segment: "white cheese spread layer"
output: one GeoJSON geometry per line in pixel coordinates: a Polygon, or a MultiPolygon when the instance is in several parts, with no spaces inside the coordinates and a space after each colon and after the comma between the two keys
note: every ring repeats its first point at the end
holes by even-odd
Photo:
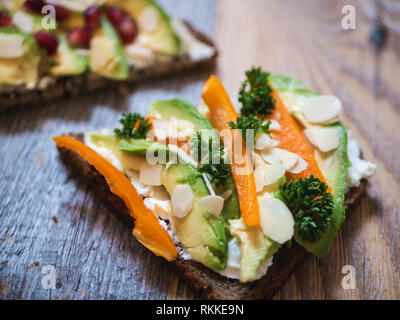
{"type": "Polygon", "coordinates": [[[347,144],[348,155],[351,165],[348,170],[347,184],[347,188],[355,187],[359,186],[362,179],[370,177],[374,174],[376,169],[376,165],[370,162],[361,159],[360,154],[361,154],[359,145],[355,139],[351,137],[351,134],[348,130],[348,146],[347,144]]]}

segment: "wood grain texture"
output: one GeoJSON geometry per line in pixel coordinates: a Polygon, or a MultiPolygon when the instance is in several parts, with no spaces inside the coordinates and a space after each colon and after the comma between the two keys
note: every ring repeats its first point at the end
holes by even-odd
{"type": "MultiPolygon", "coordinates": [[[[376,20],[377,7],[373,1],[298,0],[220,0],[216,3],[211,0],[193,1],[165,0],[161,3],[173,14],[187,18],[198,28],[212,34],[215,26],[215,39],[220,51],[218,74],[229,89],[236,93],[243,76],[243,71],[254,65],[260,65],[267,70],[296,78],[318,92],[335,94],[344,101],[343,121],[360,143],[365,157],[378,165],[377,173],[370,181],[367,192],[341,230],[330,253],[320,260],[311,258],[296,271],[275,298],[280,299],[400,299],[400,171],[399,166],[400,124],[400,7],[398,1],[381,1],[380,15],[389,32],[388,42],[380,54],[375,51],[369,41],[369,33],[376,20]],[[357,30],[341,29],[341,7],[346,4],[355,5],[357,15],[357,30]],[[343,265],[353,265],[356,271],[356,290],[344,290],[341,285],[343,265]]],[[[29,111],[0,115],[0,299],[189,299],[198,297],[170,270],[167,262],[155,257],[135,240],[122,222],[105,208],[78,177],[68,175],[59,158],[50,137],[66,132],[76,132],[115,125],[121,112],[132,111],[144,112],[151,100],[180,96],[196,103],[200,96],[201,85],[208,75],[206,70],[200,74],[186,75],[139,85],[125,94],[105,92],[63,101],[29,111]],[[57,273],[56,289],[42,289],[42,268],[46,265],[55,266],[57,273]]]]}
{"type": "Polygon", "coordinates": [[[314,257],[301,266],[277,295],[275,299],[400,299],[399,267],[400,263],[399,219],[400,199],[399,168],[400,122],[400,78],[399,47],[400,7],[397,1],[382,1],[380,6],[380,17],[388,29],[388,42],[381,52],[377,53],[369,41],[369,34],[376,21],[377,7],[373,1],[271,1],[254,0],[250,2],[223,0],[218,5],[216,27],[216,41],[220,47],[219,74],[229,89],[237,92],[239,84],[243,79],[243,71],[253,65],[260,65],[271,72],[292,76],[318,92],[337,95],[342,99],[344,106],[343,122],[360,143],[365,157],[379,165],[376,174],[370,181],[367,193],[342,228],[329,255],[319,260],[314,257]],[[356,8],[356,30],[344,30],[341,26],[341,8],[348,3],[356,8]],[[340,284],[344,276],[341,272],[344,265],[355,266],[357,282],[355,290],[344,290],[340,284]]]}
{"type": "MultiPolygon", "coordinates": [[[[157,258],[135,240],[126,225],[106,209],[78,177],[68,175],[67,171],[59,159],[52,137],[67,132],[80,132],[85,130],[116,125],[122,112],[137,111],[144,113],[151,102],[157,99],[179,97],[198,103],[202,85],[211,70],[204,71],[149,82],[130,88],[126,88],[127,93],[105,91],[85,96],[68,99],[30,110],[0,115],[0,299],[136,299],[193,298],[195,294],[179,281],[177,275],[172,273],[167,262],[157,258]],[[47,265],[55,266],[57,279],[56,289],[42,289],[42,268],[47,265]],[[53,219],[54,215],[58,219],[56,224],[53,219]]],[[[191,1],[166,0],[160,2],[173,15],[188,19],[197,28],[212,36],[215,17],[215,5],[213,0],[191,1]]]]}

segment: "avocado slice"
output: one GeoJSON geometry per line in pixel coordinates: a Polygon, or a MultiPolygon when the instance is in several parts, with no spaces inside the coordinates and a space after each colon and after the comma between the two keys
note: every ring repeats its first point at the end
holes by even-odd
{"type": "Polygon", "coordinates": [[[124,52],[122,43],[116,31],[110,22],[106,18],[102,18],[100,30],[92,37],[90,45],[89,62],[91,70],[107,78],[118,80],[126,80],[129,76],[129,67],[124,52]]]}
{"type": "MultiPolygon", "coordinates": [[[[148,115],[163,119],[167,121],[173,118],[180,120],[186,120],[192,122],[196,132],[205,129],[208,131],[202,131],[204,139],[208,139],[207,134],[209,134],[213,141],[217,141],[219,138],[217,133],[211,124],[190,102],[180,99],[173,99],[169,100],[163,100],[157,101],[151,104],[148,110],[148,115]]],[[[240,215],[238,197],[233,177],[230,175],[225,186],[217,190],[220,195],[227,190],[232,190],[232,194],[225,202],[221,215],[225,217],[227,220],[232,219],[237,219],[240,215]]],[[[229,231],[227,227],[228,236],[229,235],[229,231]]]]}
{"type": "Polygon", "coordinates": [[[210,194],[202,177],[197,170],[188,164],[176,164],[164,169],[161,176],[161,182],[170,195],[179,183],[189,184],[193,192],[194,199],[193,204],[193,210],[183,218],[172,217],[172,221],[177,237],[184,246],[187,252],[196,260],[202,263],[212,269],[225,269],[227,260],[227,245],[226,222],[225,218],[221,215],[217,217],[203,209],[198,202],[199,199],[210,194]]]}
{"type": "Polygon", "coordinates": [[[120,148],[121,144],[124,139],[117,137],[110,133],[103,133],[100,132],[96,133],[92,133],[88,134],[85,138],[85,142],[89,141],[93,144],[100,148],[103,148],[109,152],[121,163],[122,167],[121,169],[131,169],[135,171],[139,171],[141,166],[142,165],[147,163],[145,158],[139,154],[137,155],[133,153],[123,152],[120,148]]]}
{"type": "Polygon", "coordinates": [[[241,251],[240,270],[240,281],[245,282],[254,280],[257,276],[257,271],[261,263],[270,258],[278,251],[280,244],[276,243],[265,236],[259,227],[247,227],[244,223],[242,219],[238,219],[234,220],[230,220],[230,230],[233,235],[239,238],[241,251]]]}
{"type": "Polygon", "coordinates": [[[50,73],[55,76],[59,76],[76,75],[80,74],[86,71],[88,67],[89,62],[87,56],[80,54],[78,50],[70,47],[64,35],[61,35],[58,37],[59,41],[59,46],[57,54],[54,58],[55,62],[55,66],[50,69],[50,73]]]}
{"type": "MultiPolygon", "coordinates": [[[[194,196],[194,203],[192,211],[182,219],[171,217],[178,238],[185,247],[190,255],[196,260],[213,269],[221,269],[225,268],[227,259],[227,245],[226,220],[221,214],[218,218],[204,210],[198,203],[197,199],[210,194],[201,175],[195,168],[188,164],[175,164],[163,169],[161,177],[161,181],[167,191],[171,194],[178,183],[188,183],[192,189],[194,196]]],[[[120,138],[110,134],[92,133],[87,136],[91,143],[112,153],[118,160],[122,166],[121,170],[131,169],[139,172],[141,164],[146,163],[146,159],[144,156],[149,148],[156,148],[162,145],[162,150],[167,147],[159,143],[145,140],[120,138]]]]}
{"type": "MultiPolygon", "coordinates": [[[[304,242],[295,234],[296,241],[303,246],[310,252],[319,257],[321,257],[330,251],[331,244],[336,236],[338,230],[345,219],[345,215],[344,202],[348,169],[350,165],[347,152],[347,132],[345,126],[339,121],[329,126],[338,130],[340,134],[339,144],[338,148],[326,154],[323,153],[318,150],[314,151],[315,157],[322,172],[332,190],[334,205],[331,223],[321,239],[314,243],[304,242]]],[[[299,112],[301,105],[310,97],[317,95],[317,93],[313,92],[308,89],[301,83],[291,78],[279,75],[270,75],[269,80],[274,89],[277,90],[281,98],[292,113],[299,112]]]]}
{"type": "Polygon", "coordinates": [[[169,151],[167,146],[163,144],[156,142],[143,139],[127,139],[125,138],[120,140],[119,149],[122,151],[128,152],[139,155],[146,155],[149,150],[151,151],[158,152],[163,152],[167,155],[168,155],[169,151]]]}
{"type": "Polygon", "coordinates": [[[30,35],[14,28],[4,27],[0,27],[0,36],[9,37],[22,38],[23,55],[18,58],[0,58],[0,84],[9,85],[26,85],[27,88],[34,88],[38,80],[40,66],[42,59],[42,52],[37,45],[36,40],[30,35]]]}
{"type": "Polygon", "coordinates": [[[180,40],[172,28],[170,18],[160,5],[155,0],[112,0],[107,3],[112,6],[116,6],[121,8],[128,12],[135,20],[139,27],[139,32],[144,35],[145,44],[156,52],[168,55],[176,55],[180,53],[181,47],[180,40]],[[141,28],[141,19],[147,19],[148,13],[159,18],[153,30],[146,30],[141,28]]]}
{"type": "MultiPolygon", "coordinates": [[[[154,116],[167,121],[173,118],[180,120],[186,120],[191,122],[194,126],[195,131],[198,131],[206,129],[206,131],[202,131],[204,139],[208,139],[207,134],[215,141],[219,139],[219,136],[209,121],[190,103],[184,100],[178,99],[173,99],[169,100],[163,100],[157,101],[151,104],[148,111],[149,116],[154,116]]],[[[223,224],[225,236],[219,235],[221,239],[224,239],[224,250],[227,250],[227,241],[231,236],[229,229],[228,220],[233,219],[238,219],[240,215],[238,197],[234,181],[232,176],[229,176],[226,185],[216,190],[221,194],[227,190],[232,190],[231,196],[225,201],[224,206],[219,219],[218,225],[223,224]]],[[[226,263],[226,259],[224,262],[219,269],[223,269],[226,263]]],[[[181,227],[187,229],[186,225],[181,227]]],[[[191,226],[189,223],[188,225],[189,229],[191,226]]],[[[201,177],[200,180],[204,182],[201,177]]]]}

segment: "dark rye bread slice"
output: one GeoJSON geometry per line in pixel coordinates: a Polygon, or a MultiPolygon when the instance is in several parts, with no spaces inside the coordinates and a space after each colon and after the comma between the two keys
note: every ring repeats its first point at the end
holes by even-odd
{"type": "MultiPolygon", "coordinates": [[[[192,260],[185,260],[179,257],[171,265],[176,268],[181,278],[198,291],[199,294],[206,299],[234,299],[238,300],[253,299],[271,299],[288,279],[294,271],[307,257],[312,255],[294,242],[291,248],[284,246],[274,255],[273,263],[268,270],[266,275],[260,279],[249,283],[241,283],[237,280],[228,279],[192,260]]],[[[92,166],[85,160],[76,153],[68,149],[58,147],[60,154],[63,161],[75,174],[79,174],[96,194],[102,198],[111,210],[127,221],[130,228],[133,228],[134,222],[130,215],[128,210],[121,198],[111,193],[108,185],[104,177],[92,166]]],[[[351,189],[346,196],[345,205],[347,209],[360,198],[365,188],[366,181],[362,181],[361,187],[351,189]]],[[[79,141],[83,141],[83,134],[69,134],[79,141]]]]}
{"type": "Polygon", "coordinates": [[[214,49],[214,54],[209,58],[196,61],[191,60],[189,56],[185,55],[175,57],[168,61],[157,60],[152,65],[142,68],[130,67],[130,75],[128,80],[120,81],[110,80],[89,72],[77,76],[51,77],[46,76],[39,80],[37,87],[33,89],[28,89],[23,86],[0,86],[0,112],[2,112],[23,107],[31,107],[45,103],[68,95],[73,96],[91,92],[105,88],[114,88],[123,85],[135,83],[150,79],[154,79],[169,75],[192,70],[212,67],[218,54],[215,44],[210,38],[185,21],[185,23],[195,38],[204,43],[210,46],[214,49]]]}

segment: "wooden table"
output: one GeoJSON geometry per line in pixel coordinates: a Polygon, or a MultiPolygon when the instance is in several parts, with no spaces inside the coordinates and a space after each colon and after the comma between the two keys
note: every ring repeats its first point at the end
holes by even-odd
{"type": "MultiPolygon", "coordinates": [[[[237,92],[244,71],[252,65],[297,78],[318,92],[337,95],[343,100],[345,112],[342,119],[361,145],[365,157],[379,165],[376,174],[371,180],[366,195],[351,213],[339,234],[330,253],[322,259],[311,258],[295,272],[277,295],[276,299],[400,299],[400,217],[400,171],[398,163],[400,159],[400,2],[383,0],[380,7],[369,1],[225,0],[215,2],[211,0],[194,1],[164,0],[163,4],[171,14],[188,18],[199,28],[214,35],[221,52],[217,73],[232,92],[237,92]],[[388,32],[388,41],[381,51],[375,50],[369,40],[369,33],[375,25],[378,10],[388,32]],[[347,3],[356,8],[356,30],[344,30],[341,26],[341,9],[347,3]],[[346,265],[355,266],[356,289],[343,290],[341,283],[343,278],[342,269],[346,265]]],[[[123,95],[113,92],[102,92],[79,98],[67,99],[21,112],[0,114],[0,299],[185,299],[196,298],[195,294],[171,272],[167,263],[151,254],[136,241],[124,224],[108,211],[77,177],[69,175],[60,161],[51,137],[66,132],[76,132],[115,125],[122,111],[144,111],[151,101],[161,98],[182,97],[195,103],[199,101],[201,87],[208,74],[204,72],[145,83],[123,95]],[[46,275],[53,270],[58,278],[54,287],[46,285],[46,275]]]]}

